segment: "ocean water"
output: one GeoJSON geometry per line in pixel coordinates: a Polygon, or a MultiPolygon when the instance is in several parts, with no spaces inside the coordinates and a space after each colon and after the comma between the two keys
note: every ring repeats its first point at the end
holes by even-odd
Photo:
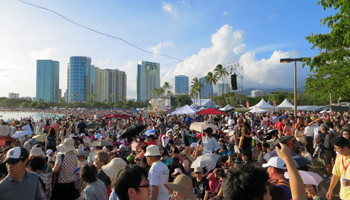
{"type": "Polygon", "coordinates": [[[54,117],[59,115],[49,113],[45,113],[25,112],[0,112],[0,119],[7,120],[11,120],[15,119],[16,120],[20,120],[21,118],[25,118],[30,117],[34,118],[35,123],[37,121],[38,121],[43,118],[50,117],[54,117]]]}

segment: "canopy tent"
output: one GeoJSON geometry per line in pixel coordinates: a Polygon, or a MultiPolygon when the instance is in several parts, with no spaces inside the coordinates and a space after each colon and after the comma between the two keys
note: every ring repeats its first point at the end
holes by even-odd
{"type": "Polygon", "coordinates": [[[232,106],[228,105],[222,108],[219,109],[222,111],[228,111],[234,109],[232,106]]]}
{"type": "Polygon", "coordinates": [[[217,106],[214,101],[211,100],[213,99],[191,99],[193,103],[191,106],[198,107],[207,107],[205,108],[213,107],[217,107],[217,106]]]}
{"type": "Polygon", "coordinates": [[[197,114],[202,114],[217,115],[225,115],[225,112],[218,110],[214,108],[207,108],[209,109],[202,110],[197,112],[197,114]]]}
{"type": "Polygon", "coordinates": [[[264,110],[268,110],[272,111],[274,110],[274,106],[273,106],[269,104],[263,99],[261,99],[261,101],[257,104],[251,107],[252,108],[257,107],[264,110]]]}
{"type": "Polygon", "coordinates": [[[194,108],[188,105],[186,105],[180,108],[175,111],[172,112],[171,115],[175,115],[188,114],[194,114],[199,111],[194,108]]]}
{"type": "Polygon", "coordinates": [[[258,113],[256,114],[260,113],[263,113],[270,112],[270,110],[266,110],[258,107],[254,107],[248,112],[253,113],[258,113]]]}
{"type": "Polygon", "coordinates": [[[278,110],[292,110],[293,106],[287,99],[284,99],[284,101],[282,103],[277,106],[278,110]]]}

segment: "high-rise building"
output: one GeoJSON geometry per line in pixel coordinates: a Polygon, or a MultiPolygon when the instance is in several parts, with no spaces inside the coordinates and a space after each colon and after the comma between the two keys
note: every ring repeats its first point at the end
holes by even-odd
{"type": "Polygon", "coordinates": [[[178,94],[188,94],[189,92],[189,77],[184,75],[179,75],[175,76],[175,93],[178,94]]]}
{"type": "Polygon", "coordinates": [[[152,87],[160,88],[160,64],[158,63],[143,61],[139,61],[137,65],[137,80],[136,91],[136,101],[143,101],[150,100],[154,98],[158,98],[156,94],[152,92],[152,87]]]}
{"type": "Polygon", "coordinates": [[[68,96],[68,100],[69,102],[76,101],[86,101],[87,97],[91,98],[91,58],[87,57],[79,56],[73,56],[69,58],[69,61],[67,69],[67,82],[68,96]]]}
{"type": "Polygon", "coordinates": [[[10,99],[13,98],[19,98],[19,93],[11,93],[13,92],[9,93],[9,97],[10,99]]]}
{"type": "Polygon", "coordinates": [[[100,102],[104,99],[101,99],[101,78],[100,80],[101,69],[93,65],[92,70],[93,70],[92,73],[92,88],[91,97],[93,101],[98,101],[100,102]]]}
{"type": "Polygon", "coordinates": [[[61,96],[59,86],[59,63],[58,61],[48,60],[37,60],[36,86],[36,99],[41,99],[46,102],[51,102],[55,103],[58,102],[61,96]]]}
{"type": "Polygon", "coordinates": [[[106,100],[112,103],[116,101],[121,101],[122,99],[122,95],[125,99],[126,97],[126,73],[117,69],[102,69],[100,73],[100,92],[98,95],[100,96],[102,101],[106,100]]]}
{"type": "Polygon", "coordinates": [[[201,77],[203,78],[199,78],[200,82],[204,85],[203,88],[202,87],[200,94],[201,92],[201,98],[211,98],[212,94],[211,91],[212,93],[212,85],[208,84],[205,83],[205,77],[201,77]]]}
{"type": "Polygon", "coordinates": [[[223,94],[225,94],[231,91],[230,88],[229,84],[228,83],[222,84],[224,83],[220,83],[216,84],[218,85],[218,95],[221,96],[223,94]]]}

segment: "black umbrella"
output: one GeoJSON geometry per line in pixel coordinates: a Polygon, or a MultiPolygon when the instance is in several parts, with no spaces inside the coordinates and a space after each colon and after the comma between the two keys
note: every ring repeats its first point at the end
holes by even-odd
{"type": "Polygon", "coordinates": [[[121,132],[121,138],[130,138],[136,136],[146,128],[146,126],[139,124],[137,125],[133,125],[127,128],[121,132]]]}

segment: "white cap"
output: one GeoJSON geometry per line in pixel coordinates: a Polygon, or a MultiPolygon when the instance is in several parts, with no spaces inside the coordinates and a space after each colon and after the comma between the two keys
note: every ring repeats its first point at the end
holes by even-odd
{"type": "Polygon", "coordinates": [[[144,156],[161,156],[159,149],[159,147],[155,145],[149,145],[146,149],[146,154],[145,152],[144,156]]]}
{"type": "Polygon", "coordinates": [[[50,154],[54,151],[52,149],[48,149],[46,152],[46,155],[49,156],[50,156],[50,154]]]}
{"type": "Polygon", "coordinates": [[[281,158],[277,157],[273,157],[269,159],[268,163],[262,165],[262,167],[266,168],[269,167],[273,167],[279,169],[286,169],[286,165],[284,161],[281,158]]]}

